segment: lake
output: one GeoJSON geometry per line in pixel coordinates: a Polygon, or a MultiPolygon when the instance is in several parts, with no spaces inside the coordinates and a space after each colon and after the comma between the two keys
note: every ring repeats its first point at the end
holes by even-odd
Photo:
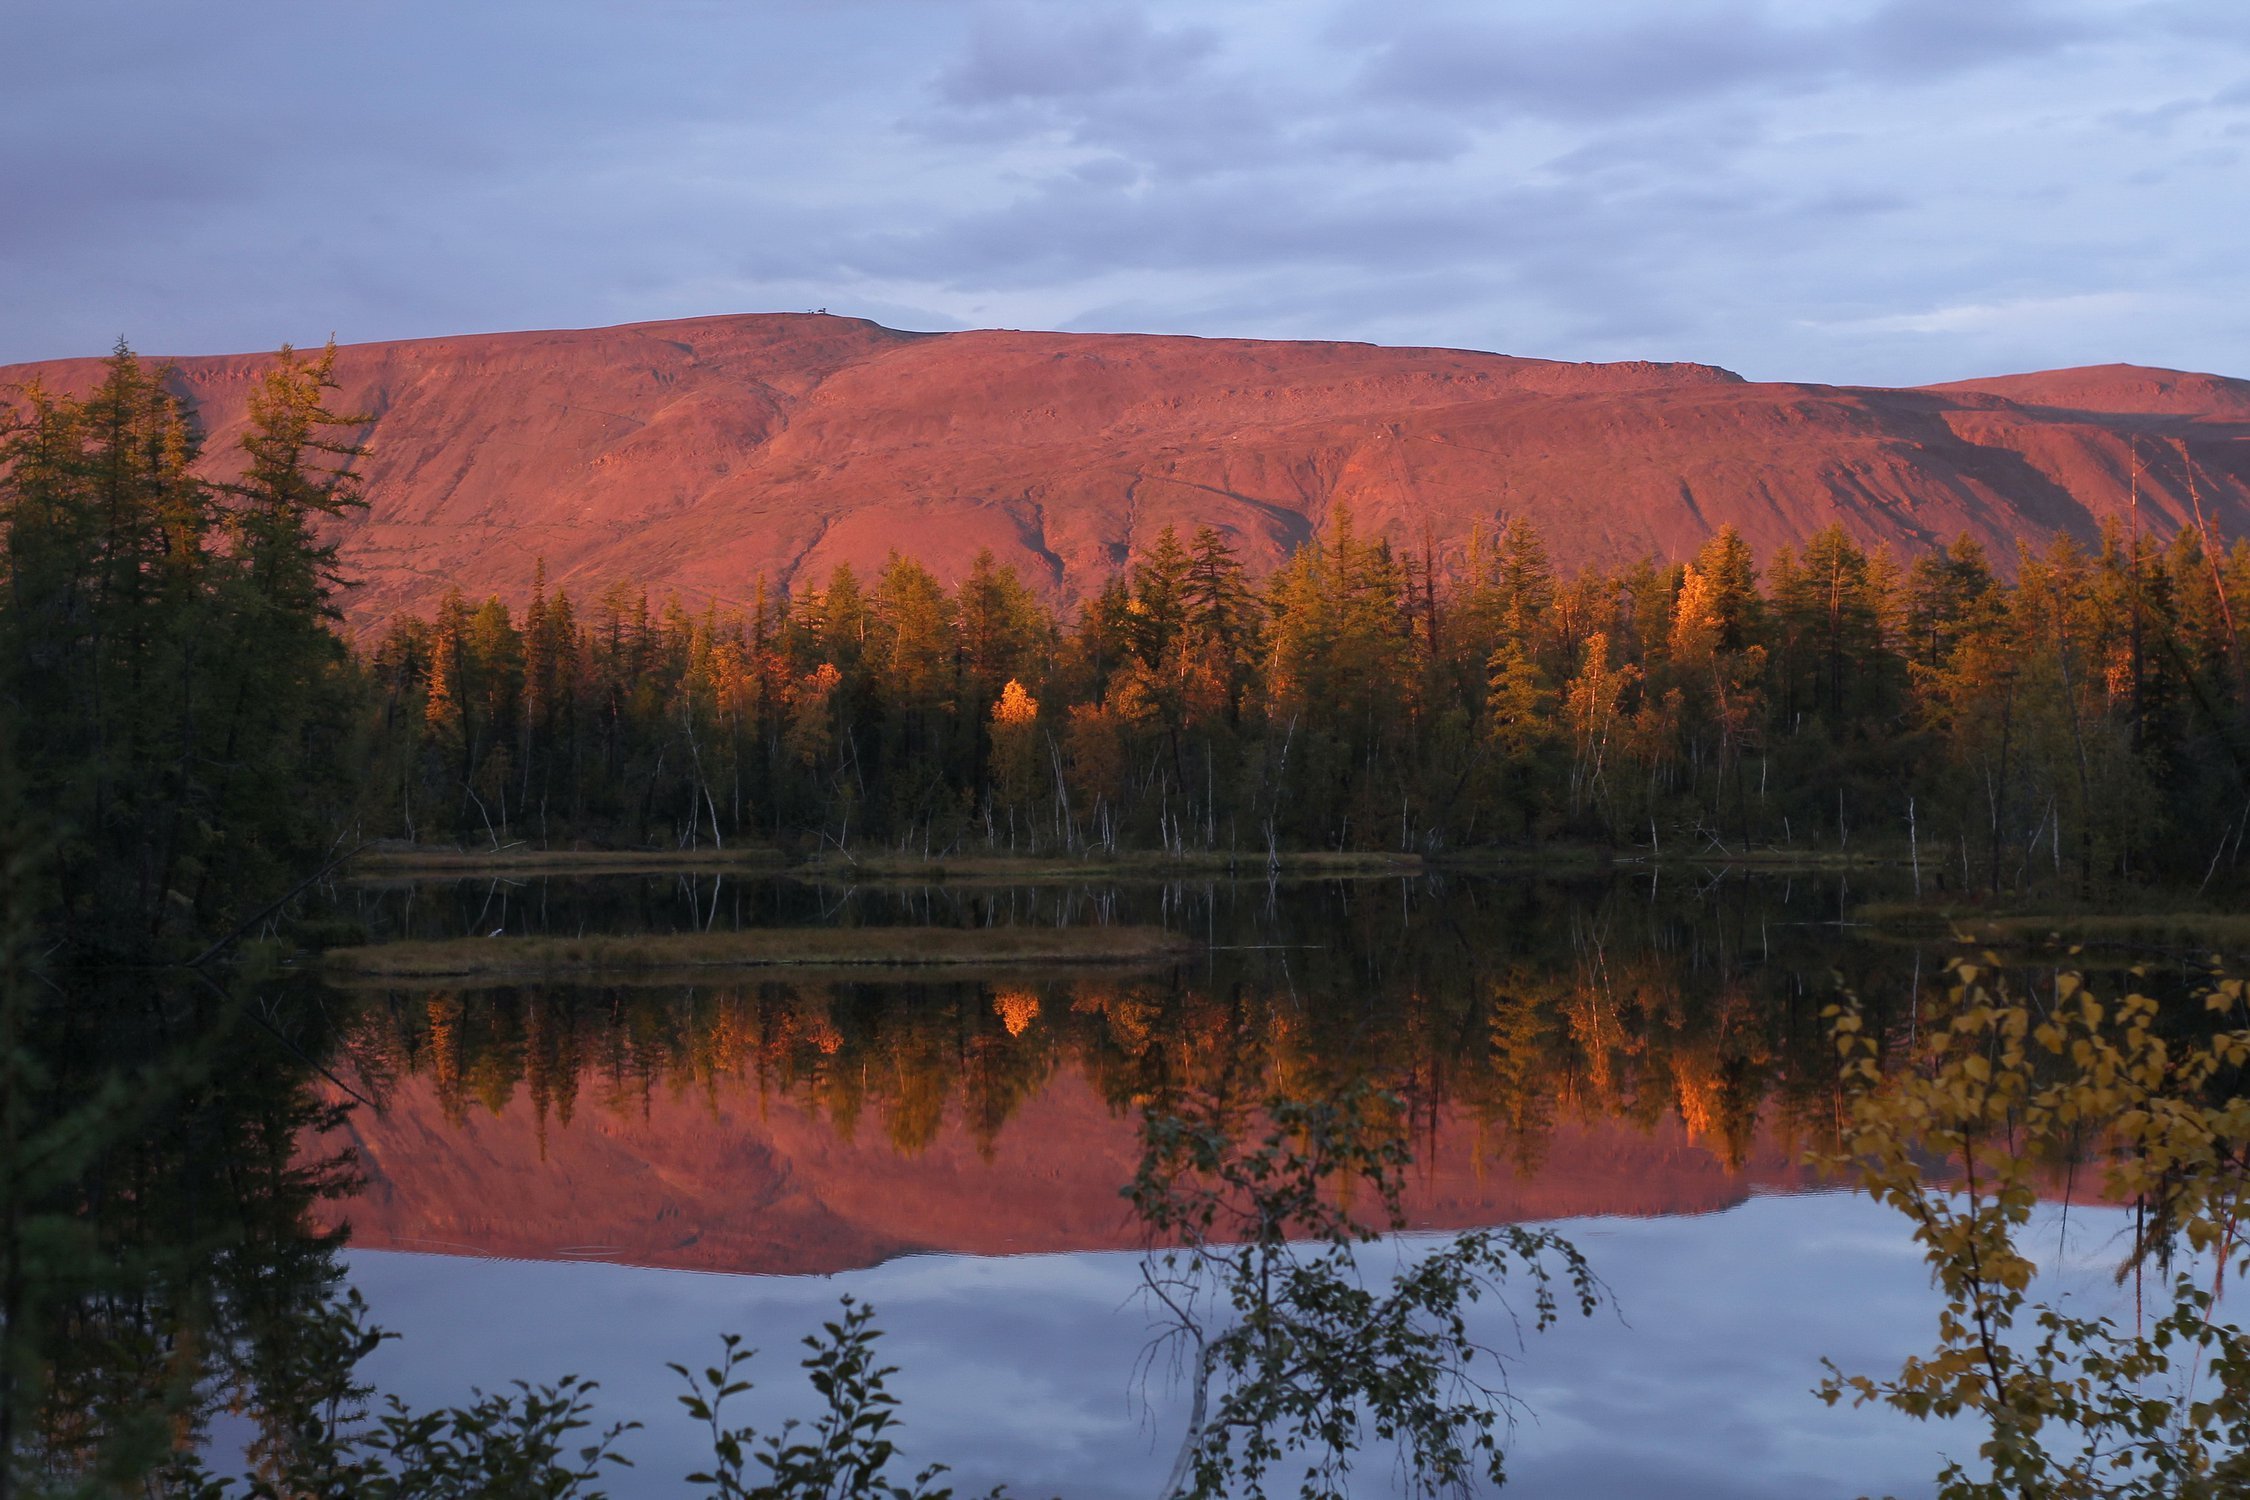
{"type": "MultiPolygon", "coordinates": [[[[1928,1493],[1941,1449],[1972,1453],[1975,1435],[1816,1401],[1823,1357],[1874,1374],[1931,1345],[1937,1301],[1902,1220],[1803,1164],[1832,1131],[1838,1099],[1822,1010],[1844,986],[1864,997],[1873,1024],[1911,1027],[1949,952],[1852,925],[1860,877],[1479,878],[1279,882],[818,885],[701,875],[398,882],[345,887],[340,907],[378,936],[679,931],[748,925],[1161,925],[1197,940],[1192,958],[1150,967],[763,971],[705,983],[363,984],[317,992],[328,1046],[313,1091],[339,1111],[299,1134],[300,1165],[350,1156],[355,1181],[308,1212],[340,1237],[338,1266],[398,1337],[362,1366],[379,1388],[426,1406],[520,1378],[597,1377],[604,1415],[640,1420],[617,1494],[675,1495],[703,1456],[665,1363],[708,1361],[725,1329],[763,1349],[745,1416],[811,1415],[796,1344],[849,1294],[875,1306],[903,1406],[906,1457],[951,1464],[963,1490],[1101,1497],[1153,1495],[1180,1440],[1183,1395],[1149,1347],[1150,1311],[1137,1294],[1143,1237],[1119,1191],[1136,1169],[1141,1110],[1183,1097],[1319,1096],[1367,1078],[1394,1090],[1414,1158],[1403,1199],[1408,1231],[1368,1252],[1378,1270],[1451,1230],[1511,1223],[1551,1224],[1585,1252],[1612,1295],[1600,1313],[1523,1337],[1488,1303],[1477,1332],[1505,1354],[1514,1410],[1508,1493],[1798,1497],[1928,1493]]],[[[2123,1222],[2115,1210],[2054,1204],[2037,1231],[2077,1298],[2110,1306],[2123,1222]]],[[[1366,1493],[1394,1488],[1387,1458],[1363,1461],[1366,1493]]]]}

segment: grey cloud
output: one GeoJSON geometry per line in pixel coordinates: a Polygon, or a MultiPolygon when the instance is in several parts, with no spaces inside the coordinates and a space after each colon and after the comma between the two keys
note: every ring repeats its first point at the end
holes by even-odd
{"type": "Polygon", "coordinates": [[[1646,122],[1635,122],[1581,138],[1584,142],[1541,163],[1544,171],[1566,177],[1675,180],[1716,177],[1731,171],[1740,155],[1766,138],[1762,123],[1737,111],[1707,112],[1700,129],[1689,133],[1646,122]]]}
{"type": "Polygon", "coordinates": [[[1322,126],[1310,139],[1321,153],[1389,163],[1442,163],[1458,158],[1473,147],[1473,135],[1458,126],[1427,116],[1399,116],[1373,112],[1365,112],[1322,126]]]}
{"type": "Polygon", "coordinates": [[[907,114],[901,128],[926,141],[987,146],[1057,142],[1138,162],[1158,171],[1182,175],[1254,170],[1301,153],[1290,125],[1310,101],[1291,98],[1287,81],[1210,68],[1154,65],[1154,59],[1180,48],[1176,34],[1152,32],[1144,20],[1111,18],[1105,23],[1146,42],[1107,49],[1096,40],[1096,27],[1057,42],[1051,36],[1025,48],[1085,60],[1087,68],[1061,67],[1038,92],[1027,84],[1000,87],[976,54],[946,71],[935,84],[936,106],[907,114]],[[960,86],[965,72],[996,85],[987,92],[971,92],[960,86]]]}
{"type": "Polygon", "coordinates": [[[1796,203],[1792,215],[1802,221],[1833,222],[1909,212],[1915,205],[1912,197],[1903,192],[1874,188],[1839,187],[1814,194],[1796,203]]]}
{"type": "Polygon", "coordinates": [[[1473,345],[1560,357],[1694,357],[1762,374],[1883,381],[2120,357],[2240,369],[2250,205],[2238,191],[2250,6],[2117,0],[1508,0],[1133,0],[986,5],[915,0],[661,0],[626,8],[588,0],[401,1],[371,10],[260,0],[193,9],[168,0],[83,0],[11,16],[0,83],[0,360],[101,350],[120,330],[151,350],[245,348],[337,332],[348,340],[822,304],[915,323],[1055,324],[1473,345]],[[2126,316],[2016,316],[1959,327],[1929,310],[2056,305],[2138,287],[2177,293],[2126,316]]]}
{"type": "Polygon", "coordinates": [[[942,110],[911,116],[903,127],[924,142],[982,146],[1057,143],[1178,175],[1254,171],[1304,154],[1286,129],[1278,111],[1251,90],[1213,81],[1164,91],[1122,91],[1105,98],[1062,101],[1013,101],[974,110],[942,110]]]}
{"type": "Polygon", "coordinates": [[[1938,77],[2007,60],[2035,58],[2099,34],[2095,25],[2055,5],[2028,0],[1982,0],[1967,5],[1958,0],[1891,0],[1861,22],[1837,27],[1823,39],[1827,49],[1849,63],[1855,54],[1868,58],[1890,77],[1938,77]]]}
{"type": "Polygon", "coordinates": [[[1071,168],[1071,175],[1080,182],[1097,189],[1112,189],[1125,187],[1140,180],[1141,172],[1135,164],[1121,156],[1103,155],[1077,164],[1071,168]]]}
{"type": "Polygon", "coordinates": [[[1348,285],[1304,271],[1246,280],[1215,295],[1207,294],[1188,307],[1145,296],[1120,297],[1092,306],[1069,321],[1072,331],[1119,331],[1255,326],[1287,330],[1290,337],[1323,338],[1338,318],[1363,310],[1370,292],[1379,298],[1387,321],[1441,328],[1459,309],[1491,296],[1507,278],[1489,271],[1473,272],[1455,266],[1419,272],[1385,274],[1371,286],[1356,280],[1348,285]]]}
{"type": "Polygon", "coordinates": [[[1216,35],[1202,26],[1160,30],[1139,10],[1083,8],[1074,4],[1021,4],[988,10],[977,18],[966,54],[940,72],[936,85],[940,98],[956,106],[983,106],[1023,99],[1055,99],[1097,94],[1134,84],[1167,81],[1191,70],[1214,50],[1216,35]]]}
{"type": "Polygon", "coordinates": [[[2079,24],[2019,0],[1891,0],[1870,13],[1838,19],[1802,19],[1810,9],[1741,2],[1695,9],[1671,5],[1552,17],[1528,12],[1497,22],[1478,9],[1405,27],[1364,17],[1347,23],[1347,34],[1378,35],[1363,71],[1363,86],[1375,97],[1575,120],[1641,115],[1749,89],[1796,91],[1840,79],[1925,80],[2009,59],[2023,60],[2053,51],[2087,34],[2079,24]]]}
{"type": "Polygon", "coordinates": [[[2250,49],[2250,11],[2233,0],[2159,0],[2147,7],[2139,19],[2151,26],[2202,42],[2216,41],[2250,49]]]}
{"type": "Polygon", "coordinates": [[[2192,169],[2201,168],[2214,173],[2226,173],[2237,167],[2241,161],[2241,152],[2233,148],[2213,146],[2180,154],[2175,160],[2178,166],[2192,169]]]}
{"type": "Polygon", "coordinates": [[[1629,193],[1589,196],[1559,185],[1522,183],[1432,197],[1401,185],[1342,191],[1309,171],[1260,181],[1158,183],[1120,194],[1057,178],[1010,203],[906,235],[875,236],[832,245],[824,252],[874,277],[920,275],[960,290],[997,280],[1068,286],[1150,275],[1200,278],[1209,287],[1165,317],[1145,292],[1101,298],[1069,321],[1071,327],[1257,330],[1288,336],[1320,336],[1344,328],[1394,341],[1485,344],[1562,357],[1646,356],[1648,340],[1666,340],[1668,357],[1712,357],[1687,338],[1703,321],[1678,310],[1694,243],[1715,234],[1753,251],[1781,247],[1816,230],[1794,222],[1801,210],[1815,224],[1881,211],[1883,199],[1832,192],[1814,206],[1754,184],[1667,183],[1629,193]]]}
{"type": "Polygon", "coordinates": [[[1580,118],[1637,113],[1726,90],[1743,81],[1783,71],[1804,57],[1802,44],[1751,21],[1752,11],[1734,6],[1718,22],[1661,15],[1592,36],[1564,28],[1463,19],[1430,23],[1379,44],[1363,69],[1364,87],[1376,97],[1428,105],[1488,105],[1507,111],[1580,118]]]}
{"type": "Polygon", "coordinates": [[[930,85],[931,104],[901,118],[901,128],[928,142],[966,145],[1060,143],[1133,161],[1154,172],[1177,176],[1243,172],[1341,158],[1387,162],[1444,161],[1466,150],[1471,137],[1454,123],[1352,106],[1329,80],[1256,65],[1253,47],[1223,47],[1220,33],[1199,25],[1161,25],[1142,9],[1080,10],[1051,2],[982,10],[960,56],[940,70],[930,85]]]}
{"type": "MultiPolygon", "coordinates": [[[[2158,138],[2177,138],[2184,128],[2220,115],[2228,115],[2250,108],[2250,78],[2246,78],[2207,93],[2177,96],[2107,111],[2101,117],[2103,123],[2122,131],[2158,138]]],[[[2217,127],[2222,134],[2230,131],[2231,125],[2222,124],[2217,127]]]]}
{"type": "Polygon", "coordinates": [[[2178,126],[2204,112],[2211,105],[2209,100],[2174,99],[2150,106],[2111,111],[2105,117],[2105,122],[2120,130],[2161,138],[2173,136],[2178,126]]]}
{"type": "Polygon", "coordinates": [[[955,282],[994,275],[1046,279],[1094,276],[1115,269],[1224,270],[1311,264],[1416,270],[1489,245],[1496,203],[1429,201],[1417,195],[1360,194],[1344,199],[1310,181],[1274,181],[1256,185],[1189,182],[1142,194],[1092,190],[1060,179],[999,209],[960,216],[910,233],[869,235],[832,247],[837,257],[877,275],[921,275],[955,282]]]}
{"type": "Polygon", "coordinates": [[[1106,101],[1085,116],[1072,134],[1077,143],[1134,156],[1162,171],[1182,175],[1242,171],[1276,163],[1294,154],[1284,123],[1268,105],[1245,90],[1218,85],[1157,94],[1139,94],[1106,101]]]}
{"type": "Polygon", "coordinates": [[[1048,101],[1014,99],[970,109],[920,109],[905,115],[896,122],[902,133],[931,144],[980,146],[1001,144],[1053,135],[1060,129],[1057,115],[1048,101]]]}

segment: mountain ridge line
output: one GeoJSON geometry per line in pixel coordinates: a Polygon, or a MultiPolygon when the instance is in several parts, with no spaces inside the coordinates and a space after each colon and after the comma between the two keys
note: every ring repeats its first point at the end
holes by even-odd
{"type": "MultiPolygon", "coordinates": [[[[696,598],[743,599],[761,575],[781,587],[816,587],[839,562],[866,572],[895,548],[954,578],[985,548],[1058,603],[1086,597],[1166,527],[1215,526],[1262,575],[1349,508],[1359,528],[1410,548],[1456,544],[1502,515],[1529,518],[1562,566],[1688,556],[1719,526],[1733,524],[1763,557],[1832,524],[1906,556],[1969,534],[2007,568],[2019,542],[2038,550],[2062,534],[2092,544],[2106,522],[2163,537],[2201,523],[2226,536],[2250,535],[2250,381],[2117,363],[1899,388],[1749,381],[1714,364],[1642,361],[1585,364],[1439,347],[1006,330],[918,333],[826,314],[749,314],[338,346],[336,410],[366,414],[368,510],[339,529],[355,628],[430,606],[448,586],[520,602],[542,557],[552,585],[582,590],[624,580],[696,598]]],[[[211,473],[232,463],[251,381],[271,355],[170,356],[175,390],[198,407],[211,473]]],[[[0,366],[0,392],[35,378],[72,394],[91,386],[100,359],[0,366]]]]}

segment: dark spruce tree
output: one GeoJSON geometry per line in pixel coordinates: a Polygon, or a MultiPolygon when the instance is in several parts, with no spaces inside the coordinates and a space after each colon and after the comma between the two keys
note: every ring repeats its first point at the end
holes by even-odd
{"type": "Polygon", "coordinates": [[[240,479],[219,485],[202,478],[191,412],[122,344],[84,400],[36,388],[20,393],[0,451],[0,705],[31,804],[53,822],[54,850],[41,891],[42,924],[80,953],[145,959],[224,931],[311,871],[345,801],[341,751],[354,708],[353,665],[335,629],[335,545],[319,537],[320,524],[361,503],[350,469],[361,449],[338,435],[356,424],[327,410],[334,353],[307,360],[286,349],[253,395],[240,479]]]}

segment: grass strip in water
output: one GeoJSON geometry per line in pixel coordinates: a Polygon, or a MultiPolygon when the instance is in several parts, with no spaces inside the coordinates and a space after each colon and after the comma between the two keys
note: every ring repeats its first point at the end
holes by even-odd
{"type": "Polygon", "coordinates": [[[1120,880],[1215,876],[1263,880],[1270,872],[1285,878],[1346,878],[1421,874],[1425,861],[1411,853],[1312,851],[1281,852],[1270,861],[1265,851],[1131,852],[1058,856],[1026,855],[960,855],[928,858],[893,854],[824,855],[793,868],[792,873],[805,878],[842,882],[995,882],[1040,883],[1062,880],[1120,880]]]}
{"type": "Polygon", "coordinates": [[[2087,944],[2213,949],[2234,952],[2250,951],[2250,913],[2174,912],[2170,913],[2030,914],[1972,918],[1956,921],[1955,931],[1968,941],[1990,943],[2010,942],[2047,947],[2087,944]]]}
{"type": "Polygon", "coordinates": [[[490,850],[401,846],[377,847],[358,856],[351,867],[354,879],[389,880],[421,877],[634,874],[663,875],[686,872],[751,872],[767,874],[784,867],[783,855],[770,847],[747,845],[725,849],[661,850],[562,850],[515,847],[490,850]]]}
{"type": "Polygon", "coordinates": [[[1900,902],[1868,904],[1854,914],[1861,921],[1899,935],[1946,938],[1967,945],[2051,949],[2081,946],[2186,949],[2250,952],[2250,913],[2182,910],[2087,912],[1977,912],[1900,902]]]}
{"type": "Polygon", "coordinates": [[[331,972],[352,977],[410,979],[468,979],[774,967],[982,967],[1025,964],[1148,963],[1172,958],[1189,950],[1188,940],[1159,928],[1140,926],[949,928],[902,926],[763,928],[717,932],[591,935],[579,937],[507,936],[400,942],[329,950],[322,961],[331,972]]]}

